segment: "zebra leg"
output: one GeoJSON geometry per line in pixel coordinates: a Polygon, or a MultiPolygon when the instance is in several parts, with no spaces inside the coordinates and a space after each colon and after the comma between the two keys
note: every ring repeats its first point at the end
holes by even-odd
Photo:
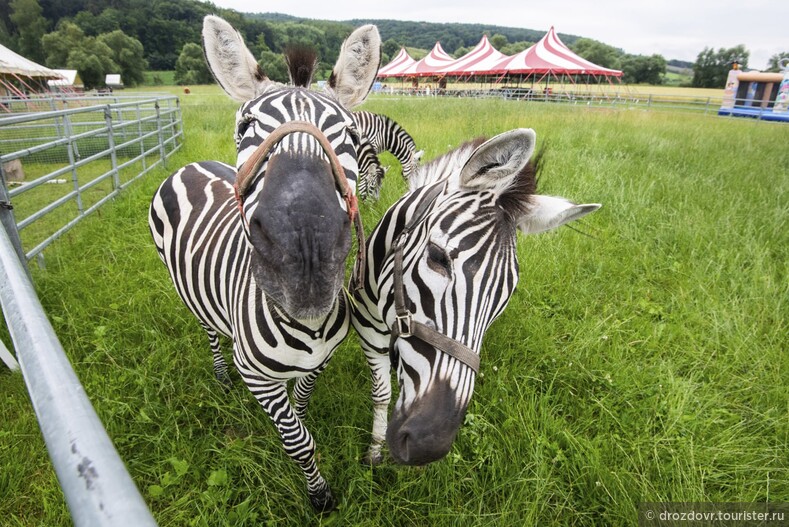
{"type": "Polygon", "coordinates": [[[362,342],[366,358],[371,371],[372,383],[373,418],[371,444],[363,461],[371,465],[380,465],[383,461],[382,447],[385,441],[387,427],[388,409],[392,394],[391,383],[391,365],[389,355],[370,348],[362,342]]]}
{"type": "Polygon", "coordinates": [[[307,489],[312,506],[318,511],[324,512],[332,510],[336,507],[336,503],[326,482],[319,472],[315,459],[315,444],[312,437],[294,411],[288,398],[286,382],[281,382],[264,380],[259,377],[251,376],[244,376],[244,380],[252,393],[272,420],[281,437],[283,446],[286,452],[301,468],[307,481],[307,489]]]}
{"type": "Polygon", "coordinates": [[[303,377],[299,377],[296,381],[293,388],[293,404],[294,410],[299,419],[305,419],[306,415],[306,410],[311,396],[314,390],[318,376],[322,373],[328,363],[328,361],[318,369],[311,372],[303,377]]]}
{"type": "Polygon", "coordinates": [[[213,358],[213,367],[216,379],[226,388],[230,388],[232,386],[232,382],[230,378],[227,365],[221,351],[218,333],[213,328],[201,323],[201,325],[207,333],[213,358]]]}

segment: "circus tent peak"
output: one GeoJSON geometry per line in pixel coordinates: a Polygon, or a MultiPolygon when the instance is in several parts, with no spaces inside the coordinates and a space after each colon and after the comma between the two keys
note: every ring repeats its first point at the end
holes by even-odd
{"type": "Polygon", "coordinates": [[[539,42],[524,51],[500,61],[495,68],[500,71],[515,74],[527,74],[531,73],[540,74],[550,73],[557,74],[585,74],[618,77],[623,76],[621,71],[602,67],[582,58],[570,50],[559,38],[553,26],[539,42]]]}
{"type": "Polygon", "coordinates": [[[428,55],[417,61],[405,71],[404,75],[416,77],[427,76],[433,76],[439,74],[441,69],[453,62],[455,59],[445,52],[439,42],[436,43],[428,55]]]}
{"type": "Polygon", "coordinates": [[[517,74],[590,75],[622,78],[622,71],[602,67],[582,58],[570,50],[561,40],[553,27],[535,44],[529,48],[512,56],[507,56],[495,49],[485,34],[473,49],[463,56],[454,60],[443,50],[439,41],[427,56],[419,61],[412,59],[403,48],[398,56],[378,72],[378,77],[405,77],[487,75],[517,74]]]}
{"type": "Polygon", "coordinates": [[[497,73],[493,68],[507,56],[494,48],[488,39],[487,35],[483,35],[478,44],[470,51],[465,55],[440,69],[439,73],[456,76],[467,75],[476,75],[492,73],[497,73]]]}
{"type": "Polygon", "coordinates": [[[379,69],[377,77],[399,77],[403,76],[403,73],[416,62],[403,47],[393,60],[383,67],[379,69]]]}

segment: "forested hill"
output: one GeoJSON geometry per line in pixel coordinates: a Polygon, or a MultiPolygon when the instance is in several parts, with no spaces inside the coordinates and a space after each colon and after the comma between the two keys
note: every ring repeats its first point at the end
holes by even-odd
{"type": "MultiPolygon", "coordinates": [[[[353,28],[365,23],[376,23],[386,44],[384,60],[401,47],[430,49],[438,40],[449,54],[475,46],[483,34],[500,35],[499,42],[524,44],[538,41],[548,28],[537,30],[502,27],[477,24],[410,22],[406,21],[349,19],[343,22],[303,19],[277,13],[242,13],[218,7],[211,3],[194,0],[0,0],[0,43],[44,64],[50,51],[41,49],[40,39],[45,34],[59,30],[64,22],[74,22],[88,38],[119,29],[142,44],[149,68],[153,70],[173,70],[184,45],[188,43],[199,43],[202,18],[207,14],[217,14],[227,19],[240,30],[256,57],[267,51],[277,53],[290,43],[302,41],[318,44],[321,61],[331,64],[336,58],[340,44],[353,28]]],[[[578,37],[561,34],[563,41],[570,46],[578,37]]]]}
{"type": "MultiPolygon", "coordinates": [[[[534,43],[544,36],[549,28],[539,30],[498,26],[494,25],[454,23],[439,23],[382,19],[353,19],[342,22],[350,27],[357,27],[364,24],[375,24],[379,30],[383,41],[393,40],[402,46],[426,49],[431,49],[436,42],[441,42],[442,46],[447,52],[453,53],[457,48],[475,46],[483,34],[490,36],[497,34],[505,36],[510,43],[525,41],[534,43]]],[[[277,13],[264,13],[247,15],[257,19],[276,21],[307,22],[306,20],[277,13]]],[[[564,44],[571,45],[579,38],[578,36],[558,33],[564,44]]]]}

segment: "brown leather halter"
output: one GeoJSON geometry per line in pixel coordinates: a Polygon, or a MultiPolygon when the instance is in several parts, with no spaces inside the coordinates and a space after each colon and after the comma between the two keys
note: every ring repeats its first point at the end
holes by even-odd
{"type": "Polygon", "coordinates": [[[234,185],[235,198],[239,211],[243,219],[243,197],[263,164],[274,147],[287,135],[300,132],[309,134],[316,139],[324,152],[328,157],[335,183],[345,201],[348,215],[356,230],[358,250],[356,264],[353,272],[356,283],[360,283],[363,276],[365,264],[365,240],[363,227],[358,207],[358,201],[349,184],[342,166],[327,137],[314,125],[306,121],[294,120],[282,124],[269,134],[266,138],[255,150],[238,171],[234,185]]]}
{"type": "Polygon", "coordinates": [[[443,185],[436,185],[423,199],[411,220],[397,237],[391,249],[394,253],[393,279],[394,283],[394,302],[396,317],[391,329],[390,350],[393,361],[396,353],[394,344],[398,338],[416,338],[431,345],[440,351],[456,359],[478,373],[480,365],[480,356],[471,349],[458,341],[424,324],[413,320],[413,316],[406,306],[406,297],[403,282],[403,254],[405,239],[424,218],[429,208],[443,189],[443,185]]]}

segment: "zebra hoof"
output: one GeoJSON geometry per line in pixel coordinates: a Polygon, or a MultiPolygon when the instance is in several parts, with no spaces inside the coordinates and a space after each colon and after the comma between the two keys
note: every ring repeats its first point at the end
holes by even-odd
{"type": "Polygon", "coordinates": [[[232,379],[227,371],[223,373],[215,373],[215,377],[225,391],[230,391],[233,385],[232,379]]]}
{"type": "Polygon", "coordinates": [[[366,453],[362,459],[362,463],[365,465],[374,466],[379,466],[383,464],[384,460],[383,454],[380,449],[376,450],[371,449],[366,453]]]}
{"type": "Polygon", "coordinates": [[[316,512],[323,513],[327,513],[336,510],[337,504],[328,486],[314,494],[310,495],[310,500],[312,505],[316,512]]]}

